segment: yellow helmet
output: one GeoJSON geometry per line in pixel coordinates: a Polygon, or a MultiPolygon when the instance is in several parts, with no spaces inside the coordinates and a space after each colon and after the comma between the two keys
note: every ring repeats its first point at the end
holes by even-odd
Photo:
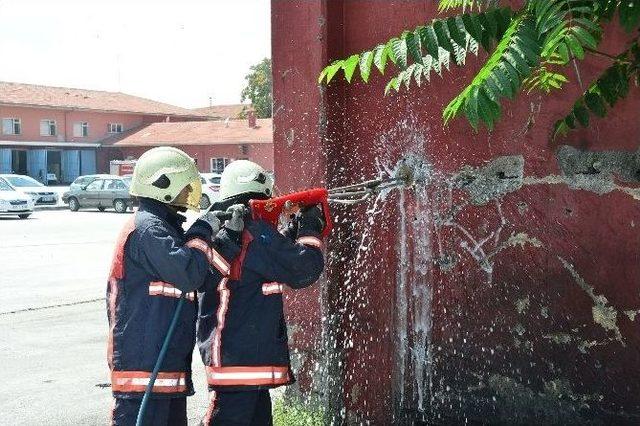
{"type": "Polygon", "coordinates": [[[193,159],[183,151],[172,147],[157,147],[147,151],[136,161],[129,193],[134,196],[150,198],[168,204],[198,211],[202,190],[199,172],[193,159]],[[189,188],[187,193],[178,197],[185,188],[189,188]]]}

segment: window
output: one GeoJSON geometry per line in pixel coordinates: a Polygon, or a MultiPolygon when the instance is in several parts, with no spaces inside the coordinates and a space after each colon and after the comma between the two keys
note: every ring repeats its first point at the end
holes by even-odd
{"type": "Polygon", "coordinates": [[[87,191],[93,191],[100,190],[102,186],[104,181],[100,179],[99,179],[90,183],[86,188],[87,191]]]}
{"type": "Polygon", "coordinates": [[[121,123],[109,123],[108,126],[108,133],[122,133],[123,131],[123,124],[121,123]]]}
{"type": "Polygon", "coordinates": [[[21,120],[18,118],[3,118],[2,128],[3,134],[13,135],[17,135],[21,134],[21,120]]]}
{"type": "Polygon", "coordinates": [[[88,123],[86,122],[78,122],[73,124],[73,136],[76,137],[88,137],[88,123]]]}
{"type": "Polygon", "coordinates": [[[125,190],[128,188],[127,187],[123,181],[115,179],[105,180],[105,184],[104,185],[103,190],[109,190],[113,191],[118,190],[125,190]]]}
{"type": "Polygon", "coordinates": [[[229,158],[211,158],[211,172],[214,173],[222,173],[227,165],[231,162],[229,158]]]}
{"type": "Polygon", "coordinates": [[[57,134],[56,129],[56,121],[54,120],[46,119],[40,121],[40,135],[43,136],[54,136],[57,134]]]}

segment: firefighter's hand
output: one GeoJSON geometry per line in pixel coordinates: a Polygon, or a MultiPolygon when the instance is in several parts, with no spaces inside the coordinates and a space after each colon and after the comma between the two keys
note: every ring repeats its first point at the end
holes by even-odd
{"type": "Polygon", "coordinates": [[[315,205],[300,211],[298,215],[298,234],[301,236],[312,234],[321,234],[326,225],[324,221],[324,217],[322,209],[320,205],[315,205]]]}
{"type": "Polygon", "coordinates": [[[227,210],[227,213],[231,213],[231,218],[225,222],[225,227],[231,230],[240,233],[244,228],[244,215],[246,214],[247,210],[246,206],[240,204],[230,206],[227,210]]]}
{"type": "Polygon", "coordinates": [[[216,212],[212,212],[210,211],[200,216],[199,220],[201,220],[205,222],[211,227],[212,231],[212,235],[214,236],[218,233],[220,229],[221,223],[216,214],[216,212]]]}

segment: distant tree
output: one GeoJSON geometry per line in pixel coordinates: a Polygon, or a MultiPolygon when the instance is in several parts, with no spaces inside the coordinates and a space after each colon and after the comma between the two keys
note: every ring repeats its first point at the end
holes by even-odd
{"type": "Polygon", "coordinates": [[[256,115],[260,118],[270,118],[272,114],[272,63],[270,58],[266,58],[250,68],[250,72],[245,77],[247,84],[241,93],[241,103],[248,99],[251,100],[253,108],[255,109],[256,115]]]}

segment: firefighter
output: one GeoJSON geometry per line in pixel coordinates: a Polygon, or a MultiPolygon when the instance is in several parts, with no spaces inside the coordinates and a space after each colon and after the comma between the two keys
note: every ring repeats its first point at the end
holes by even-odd
{"type": "Polygon", "coordinates": [[[220,222],[213,213],[202,215],[185,233],[182,226],[186,219],[182,214],[188,209],[198,211],[201,194],[200,176],[193,160],[185,153],[172,147],[162,147],[149,150],[142,155],[135,166],[129,194],[139,198],[139,209],[122,230],[117,240],[107,287],[107,306],[109,326],[108,355],[114,404],[112,414],[112,425],[135,425],[142,398],[180,297],[185,294],[186,299],[178,321],[178,325],[152,391],[145,419],[145,425],[163,426],[187,425],[186,397],[194,393],[191,375],[191,359],[195,341],[196,309],[195,290],[202,286],[206,278],[217,280],[229,273],[229,264],[239,252],[239,247],[229,240],[213,244],[212,238],[219,230],[220,222]]]}
{"type": "MultiPolygon", "coordinates": [[[[316,205],[299,214],[283,235],[263,220],[253,220],[246,214],[243,230],[233,224],[226,224],[217,236],[227,244],[239,243],[241,252],[232,265],[230,275],[217,281],[207,280],[204,286],[198,290],[199,312],[197,337],[200,353],[206,369],[210,403],[202,423],[206,425],[272,425],[272,416],[269,389],[291,384],[294,380],[290,365],[287,331],[283,310],[282,292],[287,287],[294,289],[305,288],[317,281],[324,267],[320,236],[324,228],[321,209],[316,205]]],[[[242,205],[246,207],[250,199],[267,199],[273,196],[273,180],[259,165],[245,160],[238,160],[228,165],[221,176],[220,196],[222,205],[242,205]]]]}

